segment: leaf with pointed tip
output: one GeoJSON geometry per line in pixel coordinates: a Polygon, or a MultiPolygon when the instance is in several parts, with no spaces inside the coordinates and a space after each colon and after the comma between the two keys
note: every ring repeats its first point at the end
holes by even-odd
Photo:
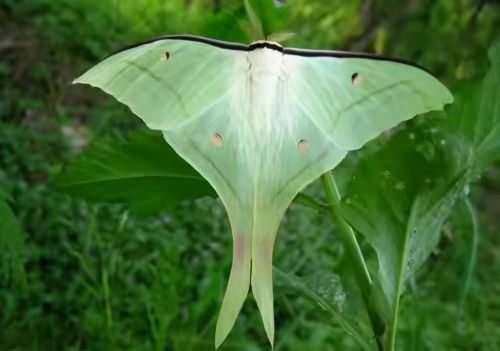
{"type": "Polygon", "coordinates": [[[359,161],[355,171],[356,177],[348,183],[342,206],[342,213],[355,229],[361,233],[376,251],[378,259],[378,271],[374,284],[374,297],[388,327],[385,343],[388,350],[393,350],[400,296],[407,280],[425,260],[436,246],[439,240],[441,228],[467,181],[466,170],[457,170],[454,163],[444,149],[438,147],[428,133],[420,134],[414,131],[402,131],[395,135],[381,150],[365,156],[359,161]],[[410,164],[406,160],[413,160],[410,164]]]}
{"type": "Polygon", "coordinates": [[[166,144],[160,134],[144,133],[135,133],[125,140],[106,138],[95,141],[88,149],[67,167],[57,180],[59,187],[70,194],[94,202],[126,203],[133,211],[140,213],[148,213],[171,210],[180,202],[186,199],[194,199],[206,196],[217,196],[210,185],[188,164],[182,159],[166,144]]]}
{"type": "Polygon", "coordinates": [[[269,36],[275,33],[282,32],[287,29],[286,28],[289,15],[289,10],[286,1],[270,0],[244,0],[249,3],[249,5],[254,13],[254,16],[259,20],[263,37],[257,38],[258,40],[269,39],[269,36]]]}
{"type": "Polygon", "coordinates": [[[262,40],[265,36],[261,21],[260,19],[255,12],[249,0],[244,0],[245,11],[246,11],[250,25],[251,35],[252,40],[256,41],[257,40],[262,40]]]}

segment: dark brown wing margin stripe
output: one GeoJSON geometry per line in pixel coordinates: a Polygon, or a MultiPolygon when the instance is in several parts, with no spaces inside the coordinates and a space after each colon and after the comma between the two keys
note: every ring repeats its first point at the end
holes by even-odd
{"type": "Polygon", "coordinates": [[[199,36],[191,35],[168,35],[150,39],[127,46],[113,53],[112,55],[132,48],[162,40],[185,40],[203,43],[224,49],[243,51],[251,51],[258,48],[267,48],[279,51],[286,55],[291,55],[307,57],[324,57],[347,58],[359,58],[395,62],[415,67],[424,71],[432,75],[432,72],[414,62],[399,58],[362,53],[341,51],[315,50],[310,50],[290,48],[282,48],[271,43],[259,42],[252,45],[246,45],[238,43],[227,42],[199,36]]]}
{"type": "Polygon", "coordinates": [[[207,38],[199,36],[189,35],[167,35],[165,36],[158,37],[135,43],[120,49],[114,53],[114,54],[130,49],[143,45],[163,40],[183,40],[190,41],[199,42],[225,49],[243,51],[249,51],[249,46],[244,44],[228,42],[207,38]]]}
{"type": "Polygon", "coordinates": [[[394,57],[384,56],[365,53],[355,52],[339,51],[317,50],[310,50],[290,48],[284,48],[283,52],[284,54],[300,56],[309,57],[325,57],[348,58],[357,58],[370,59],[382,61],[390,61],[399,63],[415,67],[425,71],[430,74],[432,74],[429,70],[411,61],[394,57]]]}

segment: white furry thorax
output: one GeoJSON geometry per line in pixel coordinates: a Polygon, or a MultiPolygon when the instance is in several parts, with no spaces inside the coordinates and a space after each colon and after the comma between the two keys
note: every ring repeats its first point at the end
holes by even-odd
{"type": "Polygon", "coordinates": [[[284,61],[284,55],[279,51],[264,47],[251,50],[237,65],[235,72],[235,83],[232,100],[231,129],[238,139],[239,152],[246,160],[247,164],[254,166],[260,177],[266,169],[272,169],[276,163],[279,149],[290,139],[293,132],[293,117],[289,112],[287,100],[287,86],[286,81],[289,73],[284,61]]]}

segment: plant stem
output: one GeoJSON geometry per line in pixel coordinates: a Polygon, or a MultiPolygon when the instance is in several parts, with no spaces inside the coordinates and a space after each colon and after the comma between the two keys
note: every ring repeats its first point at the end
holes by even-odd
{"type": "Polygon", "coordinates": [[[390,351],[396,351],[396,338],[398,329],[400,304],[404,282],[404,276],[408,258],[408,247],[410,240],[411,231],[415,228],[418,218],[421,198],[417,196],[412,205],[403,239],[402,252],[399,263],[399,272],[396,283],[396,299],[395,297],[392,320],[389,324],[387,343],[387,349],[390,351]]]}
{"type": "Polygon", "coordinates": [[[357,240],[353,229],[343,218],[340,213],[340,206],[341,196],[331,171],[329,171],[322,175],[321,179],[327,199],[329,203],[329,208],[333,219],[337,226],[337,232],[351,260],[353,269],[368,313],[377,344],[378,350],[383,350],[384,348],[381,340],[385,327],[384,323],[372,305],[370,298],[372,282],[367,266],[357,240]]]}
{"type": "Polygon", "coordinates": [[[320,213],[325,212],[329,207],[330,206],[317,201],[317,200],[310,196],[302,193],[300,193],[294,198],[293,202],[312,209],[320,213]]]}
{"type": "Polygon", "coordinates": [[[358,283],[364,295],[371,290],[371,278],[353,229],[343,218],[340,213],[340,205],[341,197],[332,173],[329,171],[322,175],[321,179],[327,199],[330,205],[330,212],[338,228],[338,234],[352,262],[358,283]]]}

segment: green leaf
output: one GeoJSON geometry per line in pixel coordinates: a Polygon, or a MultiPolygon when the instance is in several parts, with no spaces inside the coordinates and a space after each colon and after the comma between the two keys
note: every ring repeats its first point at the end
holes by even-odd
{"type": "Polygon", "coordinates": [[[263,40],[272,34],[285,31],[287,28],[287,24],[289,15],[289,11],[285,1],[273,0],[247,0],[245,3],[251,24],[252,28],[258,29],[263,37],[255,38],[259,40],[263,40]]]}
{"type": "Polygon", "coordinates": [[[24,275],[24,263],[27,256],[27,248],[25,242],[26,236],[22,229],[20,224],[14,213],[6,201],[5,202],[0,195],[0,276],[4,281],[15,280],[24,275]]]}
{"type": "Polygon", "coordinates": [[[455,102],[448,111],[450,118],[443,121],[443,127],[452,133],[454,138],[459,138],[459,144],[467,141],[469,149],[462,148],[457,155],[477,173],[481,173],[488,164],[500,159],[500,100],[497,95],[500,90],[500,37],[489,49],[490,68],[482,80],[474,82],[464,82],[457,90],[455,102]]]}
{"type": "Polygon", "coordinates": [[[382,149],[361,159],[356,167],[355,176],[347,185],[347,191],[342,204],[342,213],[354,228],[361,233],[376,251],[378,259],[378,272],[374,280],[374,298],[388,327],[385,342],[387,350],[393,350],[394,346],[400,295],[408,278],[426,259],[438,243],[440,231],[443,222],[447,218],[456,199],[466,182],[465,172],[457,172],[452,161],[447,159],[447,155],[443,149],[437,147],[431,134],[402,131],[394,136],[382,149]]]}
{"type": "Polygon", "coordinates": [[[274,267],[274,277],[276,281],[276,288],[279,290],[293,290],[298,291],[317,303],[319,306],[333,317],[336,323],[341,327],[361,345],[364,350],[376,350],[376,345],[375,340],[372,336],[369,324],[369,319],[360,293],[353,288],[347,281],[342,280],[340,276],[329,272],[318,272],[312,275],[304,277],[298,277],[292,274],[285,273],[274,267]]]}
{"type": "Polygon", "coordinates": [[[255,12],[253,6],[251,5],[249,0],[244,0],[244,4],[247,14],[250,26],[251,35],[250,35],[253,41],[260,40],[264,37],[264,33],[261,21],[255,12]]]}
{"type": "Polygon", "coordinates": [[[200,198],[206,196],[215,196],[215,192],[210,186],[194,169],[178,156],[159,134],[143,133],[135,133],[126,141],[106,139],[94,142],[85,152],[69,165],[63,174],[59,176],[57,182],[61,189],[72,195],[94,202],[106,202],[125,203],[134,211],[140,213],[148,213],[158,211],[167,211],[172,209],[182,200],[200,198]]]}

